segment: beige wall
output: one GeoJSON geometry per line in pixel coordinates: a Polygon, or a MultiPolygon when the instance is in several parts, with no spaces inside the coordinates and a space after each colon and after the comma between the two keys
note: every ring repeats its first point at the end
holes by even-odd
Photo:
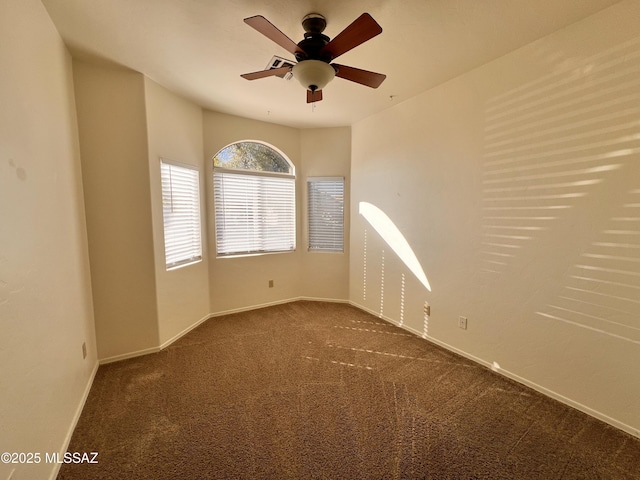
{"type": "MultiPolygon", "coordinates": [[[[53,452],[64,448],[96,364],[96,352],[83,199],[70,57],[41,3],[37,0],[5,1],[0,7],[0,63],[2,67],[0,78],[0,445],[1,452],[53,452]],[[83,360],[82,343],[87,344],[88,356],[83,360]]],[[[44,463],[36,465],[12,465],[0,463],[0,478],[6,479],[15,467],[14,478],[47,478],[58,466],[44,463]]]]}
{"type": "Polygon", "coordinates": [[[615,6],[489,64],[362,121],[353,127],[351,260],[350,300],[466,355],[638,435],[640,428],[640,370],[640,307],[638,303],[640,248],[640,147],[638,115],[640,111],[640,39],[637,28],[640,3],[628,1],[615,6]],[[414,251],[431,285],[431,292],[421,285],[402,260],[358,211],[360,201],[373,203],[391,219],[414,251]],[[431,303],[431,316],[426,321],[421,313],[424,301],[431,303]],[[468,317],[468,330],[458,329],[458,316],[468,317]]]}
{"type": "Polygon", "coordinates": [[[205,183],[205,163],[203,158],[202,123],[202,112],[201,108],[170,92],[149,79],[144,79],[148,138],[150,182],[153,225],[153,235],[160,344],[167,342],[208,316],[209,312],[208,259],[206,238],[205,183]],[[160,165],[160,158],[196,167],[200,170],[202,217],[203,261],[167,272],[165,266],[164,237],[160,165]]]}
{"type": "Polygon", "coordinates": [[[157,314],[154,251],[151,210],[151,202],[144,86],[144,78],[141,74],[122,69],[93,65],[74,60],[74,75],[88,234],[94,309],[99,359],[108,359],[143,351],[159,346],[157,314]]]}

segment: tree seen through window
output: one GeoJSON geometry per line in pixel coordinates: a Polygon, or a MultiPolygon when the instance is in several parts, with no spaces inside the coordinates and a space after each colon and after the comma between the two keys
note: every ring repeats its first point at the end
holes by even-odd
{"type": "Polygon", "coordinates": [[[284,173],[292,173],[292,168],[288,161],[274,149],[262,143],[244,141],[229,145],[221,150],[214,158],[214,166],[226,168],[284,173]]]}

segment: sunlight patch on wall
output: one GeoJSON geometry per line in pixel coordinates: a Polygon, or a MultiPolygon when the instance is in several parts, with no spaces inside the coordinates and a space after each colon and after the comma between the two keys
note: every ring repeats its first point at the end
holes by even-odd
{"type": "Polygon", "coordinates": [[[583,260],[571,268],[568,283],[554,303],[548,304],[544,310],[535,313],[545,318],[574,325],[622,340],[640,345],[640,318],[638,314],[640,303],[640,271],[638,265],[640,261],[640,190],[635,189],[628,192],[628,198],[620,207],[617,215],[613,215],[597,240],[591,243],[590,248],[581,255],[583,260]],[[631,223],[634,228],[626,228],[631,223]]]}
{"type": "Polygon", "coordinates": [[[400,231],[392,221],[382,210],[370,203],[366,202],[359,202],[359,213],[364,217],[380,236],[428,291],[432,291],[424,271],[413,250],[405,238],[400,231]]]}
{"type": "MultiPolygon", "coordinates": [[[[482,209],[483,213],[482,270],[499,275],[534,241],[549,232],[561,219],[566,220],[573,209],[611,177],[613,173],[635,161],[640,151],[640,99],[637,81],[640,70],[640,37],[588,58],[570,68],[564,68],[490,99],[485,108],[485,137],[482,180],[483,188],[482,209]]],[[[633,230],[634,220],[619,218],[620,231],[633,230]]],[[[592,253],[616,258],[612,252],[592,253]]]]}

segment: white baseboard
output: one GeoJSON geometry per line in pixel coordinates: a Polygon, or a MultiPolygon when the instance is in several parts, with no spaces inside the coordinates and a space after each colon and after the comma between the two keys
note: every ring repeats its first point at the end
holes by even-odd
{"type": "Polygon", "coordinates": [[[315,297],[308,297],[300,296],[298,297],[288,298],[266,303],[226,310],[210,314],[209,318],[227,315],[237,313],[255,310],[268,307],[299,301],[313,301],[335,303],[349,303],[349,301],[345,299],[335,299],[315,297]]]}
{"type": "Polygon", "coordinates": [[[349,301],[349,304],[375,316],[445,349],[460,355],[517,382],[556,400],[604,422],[633,436],[640,438],[640,431],[635,428],[562,395],[554,391],[533,382],[514,373],[496,366],[491,362],[482,359],[430,336],[424,336],[422,332],[403,324],[393,319],[380,314],[353,301],[349,301]]]}
{"type": "Polygon", "coordinates": [[[162,350],[169,346],[197,327],[210,318],[211,318],[211,313],[203,317],[174,336],[160,345],[159,349],[162,350]]]}
{"type": "Polygon", "coordinates": [[[352,303],[349,300],[345,299],[319,298],[321,297],[299,297],[294,300],[295,301],[315,301],[319,302],[336,303],[348,304],[352,303]]]}
{"type": "MultiPolygon", "coordinates": [[[[67,450],[73,434],[81,415],[88,397],[96,374],[100,363],[96,361],[86,385],[82,396],[74,414],[72,421],[69,427],[61,448],[59,452],[61,458],[67,450]]],[[[48,480],[54,480],[57,478],[61,465],[60,463],[54,463],[53,469],[48,480]]]]}
{"type": "Polygon", "coordinates": [[[159,347],[153,347],[141,350],[113,356],[102,359],[99,360],[99,364],[102,365],[115,362],[137,357],[159,352],[162,349],[159,347]]]}
{"type": "Polygon", "coordinates": [[[249,311],[268,307],[278,305],[289,303],[296,301],[299,298],[290,298],[288,299],[283,299],[271,302],[242,307],[215,312],[210,314],[210,318],[249,311]]]}
{"type": "Polygon", "coordinates": [[[640,431],[603,413],[602,413],[553,391],[517,375],[509,371],[500,368],[494,370],[513,380],[529,387],[547,396],[576,409],[584,413],[602,421],[635,437],[640,438],[640,431]]]}

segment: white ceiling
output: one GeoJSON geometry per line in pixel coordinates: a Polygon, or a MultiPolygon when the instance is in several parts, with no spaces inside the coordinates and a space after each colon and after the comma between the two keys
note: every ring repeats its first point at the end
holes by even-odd
{"type": "Polygon", "coordinates": [[[356,1],[334,0],[41,0],[74,57],[111,61],[140,72],[167,88],[188,98],[208,109],[300,128],[348,125],[483,64],[618,2],[620,0],[368,0],[356,1]],[[274,77],[251,81],[240,78],[240,74],[264,69],[273,55],[293,58],[290,54],[243,22],[244,17],[263,15],[297,43],[303,38],[302,17],[312,11],[324,15],[328,23],[324,33],[333,38],[364,11],[370,13],[383,28],[382,34],[341,56],[339,63],[386,74],[388,79],[376,90],[337,78],[323,90],[324,100],[313,107],[306,103],[305,90],[294,79],[287,81],[274,77]]]}

